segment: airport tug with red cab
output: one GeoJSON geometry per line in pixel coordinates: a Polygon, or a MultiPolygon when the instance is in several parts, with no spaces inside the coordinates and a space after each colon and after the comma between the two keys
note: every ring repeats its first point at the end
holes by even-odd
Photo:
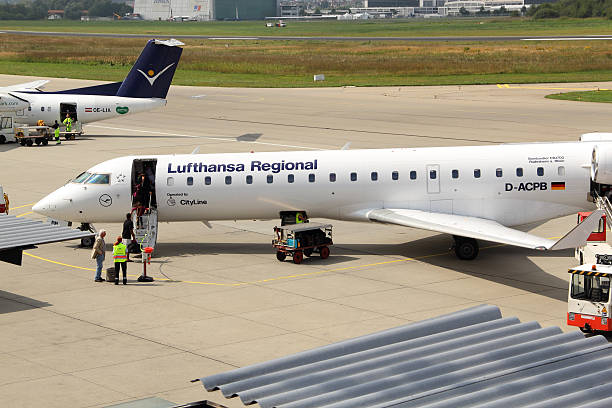
{"type": "MultiPolygon", "coordinates": [[[[576,249],[576,257],[579,261],[580,265],[567,271],[571,274],[569,285],[567,322],[568,326],[575,326],[585,333],[602,332],[612,332],[612,321],[609,316],[612,308],[610,293],[610,282],[612,278],[612,249],[606,242],[606,215],[603,215],[597,230],[592,232],[585,246],[576,249]]],[[[578,224],[590,214],[590,212],[580,212],[578,216],[578,224]]]]}

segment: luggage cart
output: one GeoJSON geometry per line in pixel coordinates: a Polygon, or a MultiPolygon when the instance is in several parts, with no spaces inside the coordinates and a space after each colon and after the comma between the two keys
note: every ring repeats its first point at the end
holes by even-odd
{"type": "Polygon", "coordinates": [[[49,126],[20,126],[15,128],[15,140],[23,146],[32,146],[33,144],[46,146],[51,139],[50,134],[51,134],[49,126]]]}
{"type": "Polygon", "coordinates": [[[277,259],[282,262],[286,259],[287,255],[291,256],[295,264],[300,264],[303,260],[304,256],[310,257],[314,252],[319,253],[322,260],[328,258],[330,253],[329,246],[333,245],[332,236],[332,224],[306,223],[301,223],[299,224],[287,225],[280,227],[275,227],[274,232],[275,236],[272,242],[273,247],[277,250],[276,255],[277,259]]]}

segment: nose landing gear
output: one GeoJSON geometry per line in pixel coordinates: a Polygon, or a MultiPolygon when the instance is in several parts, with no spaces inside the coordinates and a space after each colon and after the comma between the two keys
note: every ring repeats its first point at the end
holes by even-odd
{"type": "MultiPolygon", "coordinates": [[[[86,237],[81,239],[81,243],[80,246],[83,247],[88,248],[92,248],[96,239],[93,237],[86,237]]],[[[83,223],[77,228],[82,231],[86,231],[95,232],[95,230],[91,224],[87,223],[83,223]]]]}

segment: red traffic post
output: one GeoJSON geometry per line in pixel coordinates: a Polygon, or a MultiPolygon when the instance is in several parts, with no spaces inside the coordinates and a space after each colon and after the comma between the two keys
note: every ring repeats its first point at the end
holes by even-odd
{"type": "Polygon", "coordinates": [[[146,247],[142,249],[142,252],[143,274],[138,278],[138,282],[151,282],[155,279],[151,278],[153,277],[147,276],[146,269],[147,263],[150,264],[150,260],[152,255],[153,249],[152,247],[146,247]]]}

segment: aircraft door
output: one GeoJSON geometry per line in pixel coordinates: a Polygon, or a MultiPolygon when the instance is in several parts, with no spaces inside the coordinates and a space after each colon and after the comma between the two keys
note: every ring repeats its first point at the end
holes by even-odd
{"type": "Polygon", "coordinates": [[[156,193],[156,185],[155,180],[157,161],[156,159],[134,159],[132,167],[131,182],[132,188],[132,203],[134,207],[139,206],[150,208],[157,208],[156,193]]]}
{"type": "Polygon", "coordinates": [[[426,168],[427,188],[427,192],[431,194],[440,193],[440,165],[427,165],[426,168]]]}
{"type": "Polygon", "coordinates": [[[77,111],[77,104],[75,103],[61,103],[60,106],[60,118],[59,122],[61,123],[66,117],[66,116],[69,112],[71,119],[76,122],[78,120],[77,111]]]}

